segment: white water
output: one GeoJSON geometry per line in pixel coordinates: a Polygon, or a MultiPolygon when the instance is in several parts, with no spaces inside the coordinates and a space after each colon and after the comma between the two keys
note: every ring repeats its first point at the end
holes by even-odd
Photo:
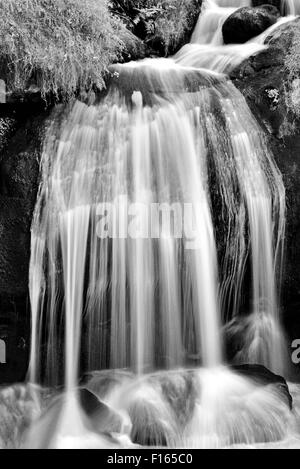
{"type": "MultiPolygon", "coordinates": [[[[186,366],[203,366],[198,392],[205,390],[203,397],[196,395],[196,409],[184,433],[175,430],[165,400],[161,400],[151,384],[139,390],[140,377],[135,384],[147,416],[153,401],[171,426],[169,445],[213,447],[231,444],[225,437],[232,425],[234,435],[250,430],[243,440],[250,443],[256,439],[249,421],[262,421],[270,430],[267,439],[278,433],[283,436],[286,426],[279,398],[219,368],[224,361],[221,326],[222,318],[227,321],[247,311],[248,328],[245,333],[244,346],[236,360],[251,363],[260,363],[279,373],[284,373],[285,345],[280,323],[278,296],[285,223],[285,192],[282,179],[260,129],[241,94],[224,75],[246,58],[264,48],[262,37],[243,45],[223,46],[220,37],[222,22],[241,2],[219,1],[217,5],[207,1],[194,33],[192,43],[186,46],[172,59],[150,60],[112,67],[112,80],[108,94],[100,103],[89,106],[76,102],[72,108],[54,121],[45,142],[42,164],[43,175],[32,231],[32,252],[30,274],[30,287],[33,325],[30,374],[32,382],[44,378],[52,385],[60,381],[64,366],[64,381],[69,397],[60,422],[59,436],[83,439],[86,423],[75,396],[80,370],[109,369],[129,369],[139,377],[159,369],[173,370],[186,366]],[[133,204],[150,212],[152,203],[190,205],[183,237],[163,230],[159,235],[148,238],[149,220],[144,211],[135,212],[135,236],[128,237],[128,208],[133,204]],[[229,419],[221,433],[216,432],[216,427],[232,408],[218,398],[225,380],[228,385],[223,396],[249,395],[250,405],[240,427],[238,422],[243,409],[239,406],[233,420],[229,419]],[[104,214],[99,204],[114,202],[116,211],[106,220],[112,225],[106,239],[99,239],[99,222],[104,214]],[[78,415],[79,434],[73,435],[71,413],[78,415]],[[272,409],[279,407],[280,419],[274,411],[270,418],[261,406],[272,409]],[[200,410],[207,412],[207,426],[199,418],[200,410]],[[243,304],[243,294],[250,290],[248,305],[243,304]],[[221,255],[218,251],[218,240],[222,238],[221,255]]],[[[110,396],[109,404],[127,412],[122,405],[110,396]]],[[[133,391],[122,388],[121,397],[126,401],[133,391]]]]}
{"type": "Polygon", "coordinates": [[[236,44],[224,45],[222,33],[222,28],[225,21],[239,6],[251,6],[251,1],[237,2],[231,1],[225,2],[209,0],[205,0],[202,11],[191,39],[191,43],[184,46],[177,54],[174,59],[179,65],[199,68],[203,68],[216,71],[222,73],[228,73],[237,66],[245,59],[265,49],[264,43],[267,37],[277,28],[289,21],[293,21],[295,13],[289,12],[289,16],[283,18],[279,18],[277,22],[257,37],[244,44],[236,44]]]}
{"type": "Polygon", "coordinates": [[[299,0],[282,0],[282,12],[287,15],[299,15],[300,13],[300,4],[299,0]]]}

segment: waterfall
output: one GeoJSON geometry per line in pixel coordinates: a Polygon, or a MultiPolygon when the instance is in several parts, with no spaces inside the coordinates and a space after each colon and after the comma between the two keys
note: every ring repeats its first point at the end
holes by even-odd
{"type": "Polygon", "coordinates": [[[281,8],[283,13],[287,15],[299,15],[300,13],[300,5],[299,0],[282,0],[281,3],[281,8]]]}
{"type": "Polygon", "coordinates": [[[54,384],[63,380],[70,393],[75,389],[81,372],[99,369],[128,369],[140,376],[159,369],[173,370],[188,366],[216,367],[224,363],[222,324],[246,314],[248,326],[239,360],[263,364],[278,372],[283,372],[284,342],[280,324],[279,285],[285,229],[285,192],[282,180],[262,131],[241,94],[224,74],[244,59],[266,47],[259,40],[240,46],[224,46],[220,38],[221,24],[234,9],[251,2],[209,1],[205,3],[192,39],[174,58],[154,59],[113,66],[107,93],[90,105],[76,101],[65,110],[58,108],[45,140],[41,166],[42,178],[33,222],[30,273],[30,293],[32,313],[31,380],[54,384]]]}
{"type": "Polygon", "coordinates": [[[169,59],[152,59],[111,66],[107,90],[87,104],[77,101],[56,108],[45,139],[41,163],[41,179],[32,228],[29,284],[32,315],[30,381],[50,385],[64,384],[66,392],[32,428],[27,441],[29,447],[107,447],[130,446],[132,441],[142,445],[180,447],[222,447],[241,442],[249,444],[285,438],[290,415],[286,404],[273,386],[260,387],[226,367],[224,335],[242,331],[242,341],[234,359],[235,363],[261,364],[282,375],[285,369],[285,342],[280,320],[280,290],[285,232],[285,189],[266,137],[241,94],[227,77],[230,71],[248,57],[266,48],[264,39],[291,16],[281,19],[260,36],[242,45],[223,45],[222,26],[227,17],[240,6],[251,5],[249,0],[206,0],[190,43],[169,59]],[[80,403],[78,383],[85,372],[92,373],[86,388],[100,399],[120,422],[119,434],[121,441],[96,434],[80,403]]]}
{"type": "Polygon", "coordinates": [[[229,3],[230,6],[226,8],[222,8],[222,2],[217,3],[212,0],[207,0],[203,5],[201,14],[199,17],[198,21],[191,39],[191,43],[205,44],[222,45],[223,43],[222,31],[222,27],[226,19],[233,13],[238,9],[234,7],[234,2],[229,3]]]}

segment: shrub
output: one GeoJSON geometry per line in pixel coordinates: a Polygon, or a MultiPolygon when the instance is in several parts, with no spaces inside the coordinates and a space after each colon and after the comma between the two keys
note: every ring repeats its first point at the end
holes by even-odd
{"type": "Polygon", "coordinates": [[[108,0],[0,0],[1,11],[0,24],[0,75],[5,81],[9,90],[16,91],[25,89],[33,82],[39,87],[43,97],[49,92],[67,97],[79,90],[87,90],[95,86],[101,89],[104,85],[104,76],[110,63],[119,60],[126,44],[130,43],[134,47],[133,35],[126,28],[122,21],[108,10],[108,0]]]}

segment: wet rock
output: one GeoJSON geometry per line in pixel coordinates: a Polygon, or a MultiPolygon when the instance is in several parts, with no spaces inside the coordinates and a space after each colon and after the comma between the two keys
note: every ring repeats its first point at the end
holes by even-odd
{"type": "Polygon", "coordinates": [[[260,122],[265,126],[269,133],[280,139],[286,131],[288,127],[292,127],[294,116],[289,119],[285,96],[285,88],[288,80],[289,80],[285,66],[285,59],[286,55],[294,43],[300,26],[300,19],[282,25],[275,30],[265,41],[269,48],[256,55],[251,57],[245,61],[231,73],[231,77],[236,85],[246,98],[252,110],[260,122]]]}
{"type": "Polygon", "coordinates": [[[32,117],[24,120],[15,113],[16,131],[11,135],[0,156],[1,180],[0,207],[0,295],[13,295],[18,296],[27,294],[29,258],[30,252],[30,229],[38,185],[39,169],[39,162],[43,133],[42,128],[45,121],[45,114],[32,117]]]}
{"type": "Polygon", "coordinates": [[[91,425],[94,431],[100,434],[104,434],[121,433],[123,428],[123,420],[121,416],[112,409],[102,402],[100,400],[96,395],[87,389],[83,388],[79,390],[80,404],[88,417],[91,425]]]}
{"type": "Polygon", "coordinates": [[[293,399],[290,393],[289,388],[286,381],[283,377],[276,375],[266,368],[260,365],[256,365],[246,364],[247,365],[234,366],[231,368],[241,376],[248,378],[252,381],[261,386],[265,387],[270,385],[274,386],[277,391],[281,396],[291,410],[292,410],[293,406],[293,399]]]}
{"type": "Polygon", "coordinates": [[[265,5],[270,5],[275,6],[280,12],[282,0],[252,0],[252,6],[255,7],[259,7],[265,5]]]}
{"type": "Polygon", "coordinates": [[[162,371],[139,378],[112,371],[94,374],[91,382],[98,395],[102,395],[101,386],[105,389],[104,394],[110,388],[114,398],[130,417],[132,428],[130,435],[133,443],[145,446],[170,446],[175,447],[183,442],[187,448],[191,444],[202,446],[211,443],[224,447],[236,444],[251,444],[283,440],[290,417],[291,401],[285,381],[260,366],[245,365],[240,367],[228,368],[199,369],[162,371]],[[107,386],[109,379],[111,373],[111,385],[107,386]]]}
{"type": "MultiPolygon", "coordinates": [[[[287,333],[288,343],[290,347],[290,357],[293,352],[291,345],[293,341],[300,338],[300,323],[298,314],[300,302],[300,271],[297,267],[300,263],[300,143],[300,121],[298,117],[289,107],[287,98],[292,86],[291,79],[285,64],[286,56],[293,46],[297,44],[299,34],[300,20],[296,19],[279,27],[266,39],[269,49],[251,57],[238,67],[231,75],[235,84],[244,95],[252,111],[261,125],[265,130],[266,137],[273,152],[278,166],[282,174],[286,190],[287,206],[287,225],[285,249],[285,264],[281,297],[283,308],[282,316],[287,333]]],[[[294,364],[293,379],[300,380],[300,365],[294,364]]]]}
{"type": "Polygon", "coordinates": [[[0,364],[0,383],[8,383],[22,381],[26,376],[29,348],[29,339],[30,331],[29,310],[27,301],[28,267],[30,248],[30,228],[32,212],[29,200],[18,198],[11,198],[0,196],[0,330],[0,337],[6,343],[6,358],[5,363],[0,364]]]}
{"type": "Polygon", "coordinates": [[[223,26],[222,31],[225,44],[240,43],[244,43],[264,32],[268,28],[276,22],[279,16],[279,12],[277,8],[271,5],[265,5],[258,8],[244,7],[239,9],[227,18],[223,26]]]}
{"type": "Polygon", "coordinates": [[[29,111],[27,106],[20,105],[0,104],[0,258],[0,327],[3,332],[7,346],[7,363],[0,366],[0,383],[15,382],[24,379],[27,368],[30,328],[30,311],[28,297],[28,278],[30,251],[30,230],[38,185],[39,169],[39,161],[43,136],[43,131],[48,112],[38,107],[37,109],[32,105],[29,111]]]}
{"type": "Polygon", "coordinates": [[[103,449],[127,447],[131,444],[128,438],[115,436],[110,430],[115,428],[119,429],[119,425],[114,424],[117,420],[115,412],[110,409],[91,393],[85,389],[78,390],[79,402],[77,401],[77,397],[66,394],[58,394],[52,391],[52,396],[44,390],[40,392],[40,411],[36,414],[31,422],[30,426],[23,431],[21,449],[103,449]],[[77,425],[74,433],[74,423],[70,427],[70,419],[73,418],[77,425]]]}
{"type": "Polygon", "coordinates": [[[26,291],[28,276],[28,253],[30,249],[30,239],[29,234],[30,228],[31,212],[30,203],[24,199],[16,198],[0,197],[0,292],[16,296],[22,294],[26,291]]]}
{"type": "Polygon", "coordinates": [[[169,403],[170,407],[176,416],[177,420],[183,429],[187,425],[193,414],[197,397],[197,382],[195,382],[194,372],[187,370],[180,373],[160,374],[159,379],[161,386],[161,390],[165,400],[169,403]]]}

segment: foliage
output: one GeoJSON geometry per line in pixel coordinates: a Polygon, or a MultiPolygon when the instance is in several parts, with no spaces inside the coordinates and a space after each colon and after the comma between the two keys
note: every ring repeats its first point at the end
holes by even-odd
{"type": "Polygon", "coordinates": [[[120,15],[129,19],[127,23],[129,28],[149,45],[159,49],[165,55],[172,53],[186,40],[194,27],[200,11],[202,0],[111,0],[113,7],[120,15]]]}
{"type": "Polygon", "coordinates": [[[1,11],[0,26],[1,51],[0,56],[0,79],[4,80],[9,91],[23,91],[34,85],[40,89],[43,97],[49,94],[66,98],[80,91],[87,91],[94,87],[100,89],[104,88],[104,79],[109,65],[124,58],[141,57],[144,51],[143,41],[161,55],[173,53],[189,35],[198,16],[202,0],[20,0],[0,0],[1,11]]]}
{"type": "Polygon", "coordinates": [[[125,43],[130,43],[134,47],[133,35],[126,29],[122,21],[108,10],[108,0],[0,0],[1,11],[0,24],[0,40],[1,44],[0,61],[0,75],[6,82],[8,89],[13,91],[26,89],[32,81],[40,88],[43,96],[50,92],[67,97],[79,90],[85,90],[95,86],[101,89],[104,85],[103,77],[110,63],[120,59],[121,55],[125,48],[125,43]]]}
{"type": "Polygon", "coordinates": [[[285,56],[285,67],[287,78],[285,81],[285,98],[288,110],[290,111],[298,117],[300,117],[300,34],[299,23],[295,23],[295,25],[292,44],[285,56]]]}

